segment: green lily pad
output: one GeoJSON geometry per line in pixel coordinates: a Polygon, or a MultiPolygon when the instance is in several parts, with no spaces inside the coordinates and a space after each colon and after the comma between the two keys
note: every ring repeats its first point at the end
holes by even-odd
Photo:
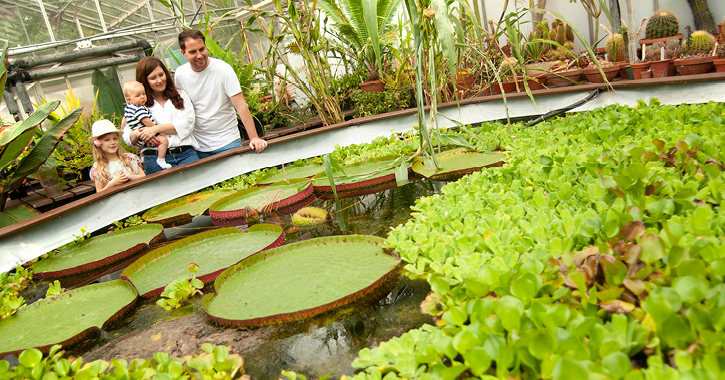
{"type": "Polygon", "coordinates": [[[139,252],[149,246],[165,240],[163,226],[158,224],[149,224],[131,227],[94,237],[77,243],[73,243],[65,247],[52,258],[41,260],[31,266],[34,274],[44,279],[62,277],[90,271],[122,260],[139,252]]]}
{"type": "Polygon", "coordinates": [[[285,167],[275,174],[261,179],[257,182],[259,186],[263,186],[270,185],[277,182],[288,182],[294,179],[301,179],[313,177],[315,175],[324,172],[324,168],[320,165],[307,165],[303,166],[293,166],[285,167]]]}
{"type": "Polygon", "coordinates": [[[382,247],[383,239],[371,236],[350,235],[326,237],[308,240],[287,245],[250,257],[223,272],[215,283],[216,295],[208,294],[202,301],[203,309],[211,319],[218,323],[237,326],[257,326],[287,322],[307,318],[346,304],[362,297],[376,289],[394,275],[400,264],[399,258],[390,255],[382,247]]]}
{"type": "Polygon", "coordinates": [[[247,218],[256,218],[259,213],[273,213],[284,214],[291,213],[306,205],[304,201],[313,196],[313,185],[307,180],[296,179],[290,183],[280,182],[264,187],[255,187],[232,194],[217,201],[210,206],[209,210],[212,221],[215,225],[230,226],[245,224],[247,218]]]}
{"type": "Polygon", "coordinates": [[[187,265],[194,262],[200,267],[196,273],[198,279],[206,284],[212,282],[222,271],[248,257],[261,251],[276,247],[284,243],[284,234],[281,227],[268,224],[258,224],[249,228],[247,232],[234,228],[223,228],[200,233],[172,243],[154,250],[141,257],[122,272],[121,278],[130,282],[134,285],[142,297],[151,297],[161,294],[164,288],[173,280],[183,275],[191,277],[191,273],[187,270],[187,265]]]}
{"type": "Polygon", "coordinates": [[[505,159],[505,153],[482,153],[470,151],[466,149],[454,149],[437,154],[436,156],[440,169],[430,168],[425,166],[421,159],[411,169],[418,174],[427,178],[440,181],[451,181],[456,180],[467,174],[486,168],[503,166],[505,159]]]}
{"type": "Polygon", "coordinates": [[[59,295],[43,299],[22,308],[14,315],[0,321],[0,358],[9,354],[17,354],[25,349],[34,347],[46,353],[53,344],[61,344],[65,346],[78,342],[117,318],[132,307],[138,295],[132,285],[121,279],[108,282],[98,283],[67,291],[59,295]]]}
{"type": "MultiPolygon", "coordinates": [[[[399,157],[384,157],[379,159],[369,160],[358,164],[342,167],[344,174],[336,170],[334,172],[335,189],[339,198],[344,198],[370,194],[386,190],[397,186],[395,173],[398,168],[399,164],[395,162],[399,157]]],[[[323,199],[330,199],[334,198],[332,187],[325,173],[320,173],[314,177],[314,191],[316,196],[323,199]]]]}
{"type": "Polygon", "coordinates": [[[159,223],[166,227],[171,227],[188,223],[195,216],[203,214],[207,212],[210,205],[216,201],[235,192],[234,190],[220,189],[215,190],[209,190],[189,195],[172,200],[156,206],[144,213],[142,217],[145,220],[152,223],[159,223]]]}
{"type": "Polygon", "coordinates": [[[24,205],[20,205],[13,208],[0,213],[0,228],[3,228],[13,224],[24,220],[30,218],[39,214],[40,213],[36,210],[24,205]]]}

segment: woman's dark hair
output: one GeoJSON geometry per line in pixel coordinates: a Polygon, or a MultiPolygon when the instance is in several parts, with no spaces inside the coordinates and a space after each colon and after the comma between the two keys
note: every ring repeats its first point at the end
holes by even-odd
{"type": "Polygon", "coordinates": [[[175,85],[173,78],[168,70],[161,60],[152,56],[143,58],[137,63],[136,70],[136,80],[144,85],[147,96],[146,107],[153,105],[153,99],[151,89],[147,79],[148,75],[158,67],[161,67],[166,77],[166,88],[163,92],[163,96],[167,99],[171,101],[175,108],[180,109],[184,109],[184,102],[179,93],[175,85]]]}

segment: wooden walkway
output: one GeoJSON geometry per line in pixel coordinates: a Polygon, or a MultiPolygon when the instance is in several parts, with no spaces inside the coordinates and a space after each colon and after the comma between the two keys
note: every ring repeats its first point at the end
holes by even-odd
{"type": "MultiPolygon", "coordinates": [[[[312,129],[306,128],[276,137],[267,136],[270,145],[264,152],[243,154],[250,150],[247,146],[200,160],[188,165],[159,172],[99,194],[93,194],[13,225],[0,229],[0,273],[71,241],[83,225],[90,231],[96,231],[116,221],[141,212],[155,205],[207,187],[233,177],[259,169],[292,162],[297,159],[317,156],[331,152],[337,146],[366,143],[379,136],[388,136],[394,132],[407,132],[417,123],[416,109],[407,109],[386,114],[354,119],[341,123],[312,129]]],[[[538,116],[552,110],[570,105],[583,98],[594,89],[604,90],[595,100],[572,111],[577,112],[611,104],[635,105],[638,98],[658,97],[663,104],[702,103],[710,101],[725,102],[725,93],[721,90],[725,81],[725,73],[712,73],[701,75],[682,76],[630,81],[615,81],[608,84],[590,84],[532,91],[537,105],[532,104],[525,92],[506,95],[510,117],[538,116]]],[[[503,119],[507,116],[502,103],[502,95],[492,95],[462,100],[458,103],[439,104],[439,112],[449,118],[467,124],[503,119]]],[[[440,126],[455,127],[454,123],[440,117],[440,126]]]]}

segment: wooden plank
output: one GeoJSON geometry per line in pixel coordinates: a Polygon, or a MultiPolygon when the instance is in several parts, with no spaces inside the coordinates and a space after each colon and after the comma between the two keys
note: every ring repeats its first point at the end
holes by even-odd
{"type": "Polygon", "coordinates": [[[22,202],[34,208],[38,209],[52,204],[53,203],[52,199],[47,198],[46,196],[41,194],[37,192],[31,192],[25,197],[21,199],[22,202]]]}

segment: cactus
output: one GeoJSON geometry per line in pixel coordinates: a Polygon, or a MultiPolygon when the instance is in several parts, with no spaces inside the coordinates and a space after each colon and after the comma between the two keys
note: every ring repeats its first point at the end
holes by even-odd
{"type": "Polygon", "coordinates": [[[654,13],[649,19],[646,26],[645,35],[645,39],[655,39],[668,37],[676,35],[679,33],[679,20],[675,14],[668,10],[661,10],[654,13]]]}
{"type": "Polygon", "coordinates": [[[573,30],[570,25],[567,24],[565,27],[565,32],[566,40],[569,41],[574,41],[574,35],[573,30]]]}
{"type": "Polygon", "coordinates": [[[657,61],[661,60],[661,48],[665,46],[665,44],[661,42],[657,42],[646,48],[645,57],[647,61],[657,61]]]}
{"type": "Polygon", "coordinates": [[[665,43],[665,52],[666,58],[672,58],[680,56],[683,52],[679,39],[675,38],[670,38],[665,43]]]}
{"type": "Polygon", "coordinates": [[[688,53],[698,55],[711,53],[714,48],[716,42],[716,38],[712,35],[706,31],[698,30],[692,34],[688,41],[688,53]]]}
{"type": "Polygon", "coordinates": [[[609,36],[606,43],[605,50],[607,54],[613,62],[621,62],[625,60],[626,55],[624,37],[620,34],[614,34],[609,36]]]}

